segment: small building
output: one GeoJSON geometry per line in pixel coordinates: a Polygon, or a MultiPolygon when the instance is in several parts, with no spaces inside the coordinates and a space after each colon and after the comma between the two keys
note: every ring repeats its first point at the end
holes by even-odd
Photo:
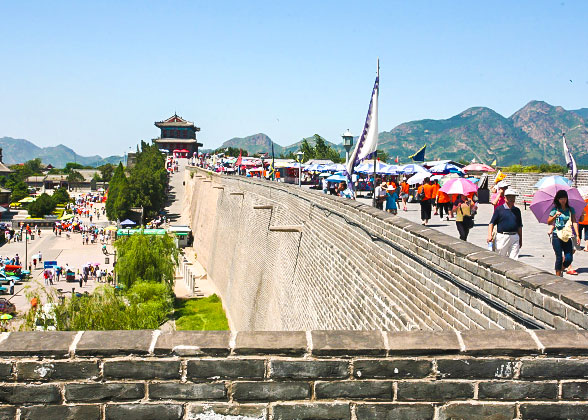
{"type": "Polygon", "coordinates": [[[0,148],[0,176],[3,176],[8,177],[13,171],[8,168],[3,162],[3,157],[2,148],[0,148]]]}
{"type": "Polygon", "coordinates": [[[167,150],[170,155],[175,150],[185,150],[186,157],[191,157],[194,153],[198,154],[198,148],[203,144],[196,141],[196,132],[200,131],[200,128],[195,126],[193,122],[189,122],[175,114],[173,116],[163,121],[155,122],[155,126],[161,129],[160,137],[153,140],[154,143],[157,144],[158,148],[167,150]]]}
{"type": "Polygon", "coordinates": [[[193,238],[192,233],[190,227],[183,225],[173,225],[168,228],[168,232],[173,234],[175,236],[176,244],[179,248],[184,248],[191,245],[191,241],[193,238]]]}

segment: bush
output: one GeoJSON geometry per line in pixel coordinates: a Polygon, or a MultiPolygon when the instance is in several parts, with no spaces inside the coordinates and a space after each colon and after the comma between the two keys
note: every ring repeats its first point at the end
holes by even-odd
{"type": "Polygon", "coordinates": [[[70,198],[70,197],[66,188],[62,187],[61,187],[54,191],[54,192],[52,196],[53,199],[56,204],[64,204],[69,202],[70,198]]]}
{"type": "Polygon", "coordinates": [[[52,197],[45,193],[40,196],[33,202],[28,205],[28,212],[31,217],[36,218],[41,218],[48,214],[50,214],[56,209],[56,204],[52,197]]]}
{"type": "Polygon", "coordinates": [[[548,164],[534,165],[524,166],[515,164],[507,167],[502,168],[502,172],[521,173],[560,173],[564,174],[567,173],[567,167],[561,165],[553,164],[548,164]]]}

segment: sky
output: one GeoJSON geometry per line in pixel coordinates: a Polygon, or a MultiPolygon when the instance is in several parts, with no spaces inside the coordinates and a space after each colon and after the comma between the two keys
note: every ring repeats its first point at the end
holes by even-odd
{"type": "Polygon", "coordinates": [[[588,107],[588,24],[588,1],[432,1],[218,1],[0,1],[0,137],[26,138],[41,147],[63,144],[83,155],[119,155],[160,134],[154,124],[176,113],[201,128],[198,138],[206,148],[214,148],[231,138],[263,133],[285,146],[317,133],[338,144],[346,128],[356,135],[361,132],[380,58],[379,131],[388,131],[405,121],[448,118],[472,106],[487,106],[508,117],[533,99],[570,109],[588,107]]]}

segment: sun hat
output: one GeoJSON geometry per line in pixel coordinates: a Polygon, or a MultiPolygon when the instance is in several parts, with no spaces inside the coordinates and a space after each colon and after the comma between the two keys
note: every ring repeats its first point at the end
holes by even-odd
{"type": "Polygon", "coordinates": [[[497,189],[498,188],[507,188],[511,185],[510,184],[507,180],[503,180],[496,184],[497,189]]]}
{"type": "Polygon", "coordinates": [[[517,196],[520,194],[517,191],[511,188],[507,188],[507,189],[504,194],[506,196],[517,196]]]}

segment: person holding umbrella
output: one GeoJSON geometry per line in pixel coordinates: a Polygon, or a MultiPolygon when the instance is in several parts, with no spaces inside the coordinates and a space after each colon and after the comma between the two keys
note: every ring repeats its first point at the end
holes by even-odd
{"type": "Polygon", "coordinates": [[[507,256],[513,259],[518,260],[520,248],[522,247],[522,216],[519,208],[515,207],[515,201],[518,194],[514,189],[509,188],[504,191],[505,203],[495,209],[488,227],[488,232],[487,243],[493,242],[493,230],[495,225],[497,227],[496,242],[496,250],[500,255],[507,256]]]}
{"type": "Polygon", "coordinates": [[[558,276],[563,276],[563,272],[570,266],[573,260],[573,244],[572,240],[573,234],[575,231],[577,244],[580,245],[581,239],[578,230],[578,225],[576,220],[574,208],[570,207],[568,201],[568,194],[566,190],[561,189],[556,192],[553,202],[554,207],[551,211],[547,223],[554,226],[554,231],[552,235],[552,246],[554,250],[556,259],[555,262],[555,274],[558,276]]]}

